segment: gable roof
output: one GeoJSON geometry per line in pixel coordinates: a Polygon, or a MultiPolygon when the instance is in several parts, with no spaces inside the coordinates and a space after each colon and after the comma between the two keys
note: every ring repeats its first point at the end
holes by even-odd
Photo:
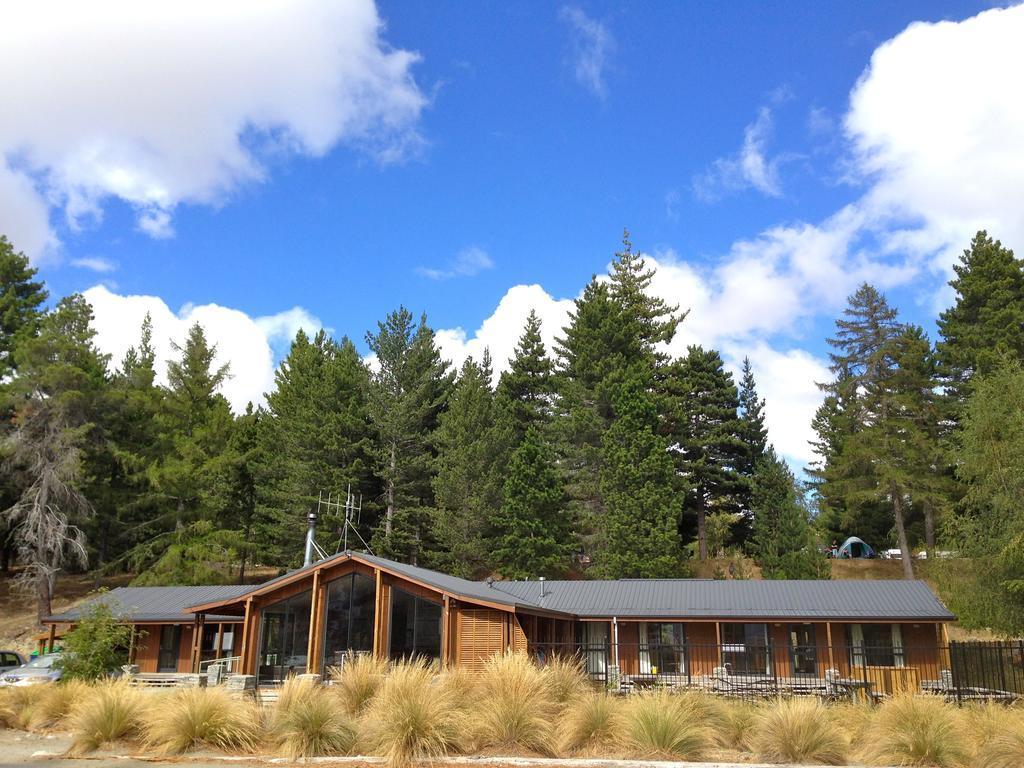
{"type": "MultiPolygon", "coordinates": [[[[195,614],[187,610],[190,605],[217,600],[229,599],[252,589],[251,585],[226,585],[220,586],[117,587],[64,612],[45,618],[44,623],[69,623],[79,621],[89,608],[97,604],[107,604],[116,617],[137,622],[190,623],[195,619],[195,614]]],[[[207,620],[211,622],[222,621],[239,621],[239,616],[222,616],[208,615],[207,620]]]]}
{"type": "Polygon", "coordinates": [[[648,579],[573,581],[474,581],[360,552],[347,551],[286,574],[228,597],[192,603],[191,610],[214,610],[253,595],[264,594],[306,576],[314,570],[351,559],[464,600],[501,606],[513,610],[545,612],[571,618],[605,618],[750,619],[920,621],[950,621],[955,619],[924,582],[905,580],[875,580],[867,581],[648,579]]]}
{"type": "Polygon", "coordinates": [[[492,588],[531,605],[583,618],[612,617],[715,619],[757,618],[847,620],[949,621],[955,619],[923,581],[895,580],[713,580],[691,579],[625,579],[602,581],[527,581],[495,582],[492,588]]]}

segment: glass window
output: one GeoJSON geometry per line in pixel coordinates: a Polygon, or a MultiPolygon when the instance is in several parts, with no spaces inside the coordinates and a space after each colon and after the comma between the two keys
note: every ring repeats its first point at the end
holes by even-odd
{"type": "Polygon", "coordinates": [[[789,649],[792,672],[796,675],[812,675],[817,674],[817,650],[814,624],[796,624],[789,627],[789,649]]]}
{"type": "Polygon", "coordinates": [[[904,663],[901,634],[899,625],[883,624],[855,624],[848,627],[851,650],[851,663],[856,666],[871,666],[902,667],[904,663]]]}
{"type": "Polygon", "coordinates": [[[391,612],[389,654],[392,659],[412,657],[439,658],[440,652],[442,610],[441,604],[418,597],[397,588],[391,588],[391,612]]]}
{"type": "Polygon", "coordinates": [[[375,601],[375,582],[373,578],[354,572],[328,583],[324,636],[324,668],[341,665],[347,652],[371,653],[373,649],[373,632],[375,601]]]}
{"type": "Polygon", "coordinates": [[[311,590],[306,591],[268,606],[261,610],[261,640],[257,676],[258,682],[281,682],[291,675],[306,673],[311,603],[311,590]]]}
{"type": "Polygon", "coordinates": [[[642,671],[659,674],[687,674],[685,646],[685,626],[681,623],[647,623],[640,625],[641,653],[642,671]]]}
{"type": "Polygon", "coordinates": [[[162,625],[160,633],[157,672],[177,672],[180,645],[181,625],[162,625]]]}
{"type": "Polygon", "coordinates": [[[768,673],[768,656],[767,625],[762,623],[722,623],[721,628],[722,645],[721,652],[722,664],[728,669],[730,674],[742,675],[747,674],[764,675],[768,673]]]}

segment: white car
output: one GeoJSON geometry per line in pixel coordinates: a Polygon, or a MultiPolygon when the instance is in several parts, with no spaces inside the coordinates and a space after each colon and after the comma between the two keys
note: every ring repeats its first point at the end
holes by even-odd
{"type": "Polygon", "coordinates": [[[40,656],[17,668],[0,675],[0,687],[13,686],[25,686],[43,683],[52,683],[60,679],[63,671],[58,663],[63,655],[59,653],[40,656]]]}
{"type": "Polygon", "coordinates": [[[22,666],[26,663],[21,654],[14,651],[4,650],[0,650],[0,675],[22,666]]]}

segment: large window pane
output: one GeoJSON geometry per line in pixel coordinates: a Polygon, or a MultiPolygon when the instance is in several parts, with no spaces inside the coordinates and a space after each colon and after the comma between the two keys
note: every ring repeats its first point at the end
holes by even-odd
{"type": "Polygon", "coordinates": [[[767,625],[762,623],[722,623],[721,627],[722,645],[721,653],[723,665],[733,674],[764,675],[768,673],[768,658],[767,625]]]}
{"type": "Polygon", "coordinates": [[[867,665],[872,666],[903,667],[904,661],[900,629],[898,625],[882,624],[849,624],[848,633],[851,650],[851,663],[855,666],[867,665]]]}
{"type": "Polygon", "coordinates": [[[686,665],[684,649],[685,639],[685,632],[684,625],[680,623],[649,623],[648,628],[648,639],[652,669],[656,669],[659,674],[686,674],[686,665]]]}
{"type": "Polygon", "coordinates": [[[311,591],[307,591],[268,606],[261,611],[261,640],[257,674],[259,682],[279,682],[294,674],[301,674],[306,672],[310,623],[311,591]]]}
{"type": "Polygon", "coordinates": [[[157,672],[177,672],[180,645],[181,631],[181,625],[162,625],[160,634],[157,672]]]}
{"type": "Polygon", "coordinates": [[[375,581],[364,574],[353,573],[330,582],[328,586],[324,636],[324,666],[341,666],[347,653],[370,653],[373,649],[373,622],[375,602],[375,581]]]}
{"type": "Polygon", "coordinates": [[[792,672],[797,675],[812,675],[817,673],[817,650],[814,624],[797,624],[789,626],[789,644],[792,672]]]}
{"type": "Polygon", "coordinates": [[[421,657],[436,659],[440,654],[442,608],[441,604],[423,599],[396,588],[391,589],[391,615],[389,653],[391,658],[421,657]]]}

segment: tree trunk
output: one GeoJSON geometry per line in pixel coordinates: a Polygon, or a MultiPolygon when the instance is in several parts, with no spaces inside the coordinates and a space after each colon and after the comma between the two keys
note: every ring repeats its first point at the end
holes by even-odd
{"type": "Polygon", "coordinates": [[[704,499],[702,495],[698,495],[697,500],[697,518],[699,554],[700,561],[704,561],[708,558],[706,521],[706,513],[704,499]]]}
{"type": "Polygon", "coordinates": [[[37,597],[37,605],[38,623],[41,625],[44,618],[52,615],[52,598],[50,578],[43,569],[40,569],[36,577],[37,597]]]}
{"type": "Polygon", "coordinates": [[[925,538],[927,556],[930,561],[935,558],[935,519],[934,508],[930,503],[926,503],[923,507],[924,520],[925,526],[925,538]]]}
{"type": "Polygon", "coordinates": [[[903,500],[901,494],[898,489],[894,488],[891,491],[895,524],[897,531],[903,567],[904,578],[909,579],[915,579],[913,565],[904,523],[903,510],[903,500]]]}
{"type": "Polygon", "coordinates": [[[385,537],[389,538],[392,532],[393,519],[395,508],[395,488],[396,450],[394,443],[390,446],[389,471],[389,476],[387,480],[386,493],[387,503],[385,521],[385,537]]]}

